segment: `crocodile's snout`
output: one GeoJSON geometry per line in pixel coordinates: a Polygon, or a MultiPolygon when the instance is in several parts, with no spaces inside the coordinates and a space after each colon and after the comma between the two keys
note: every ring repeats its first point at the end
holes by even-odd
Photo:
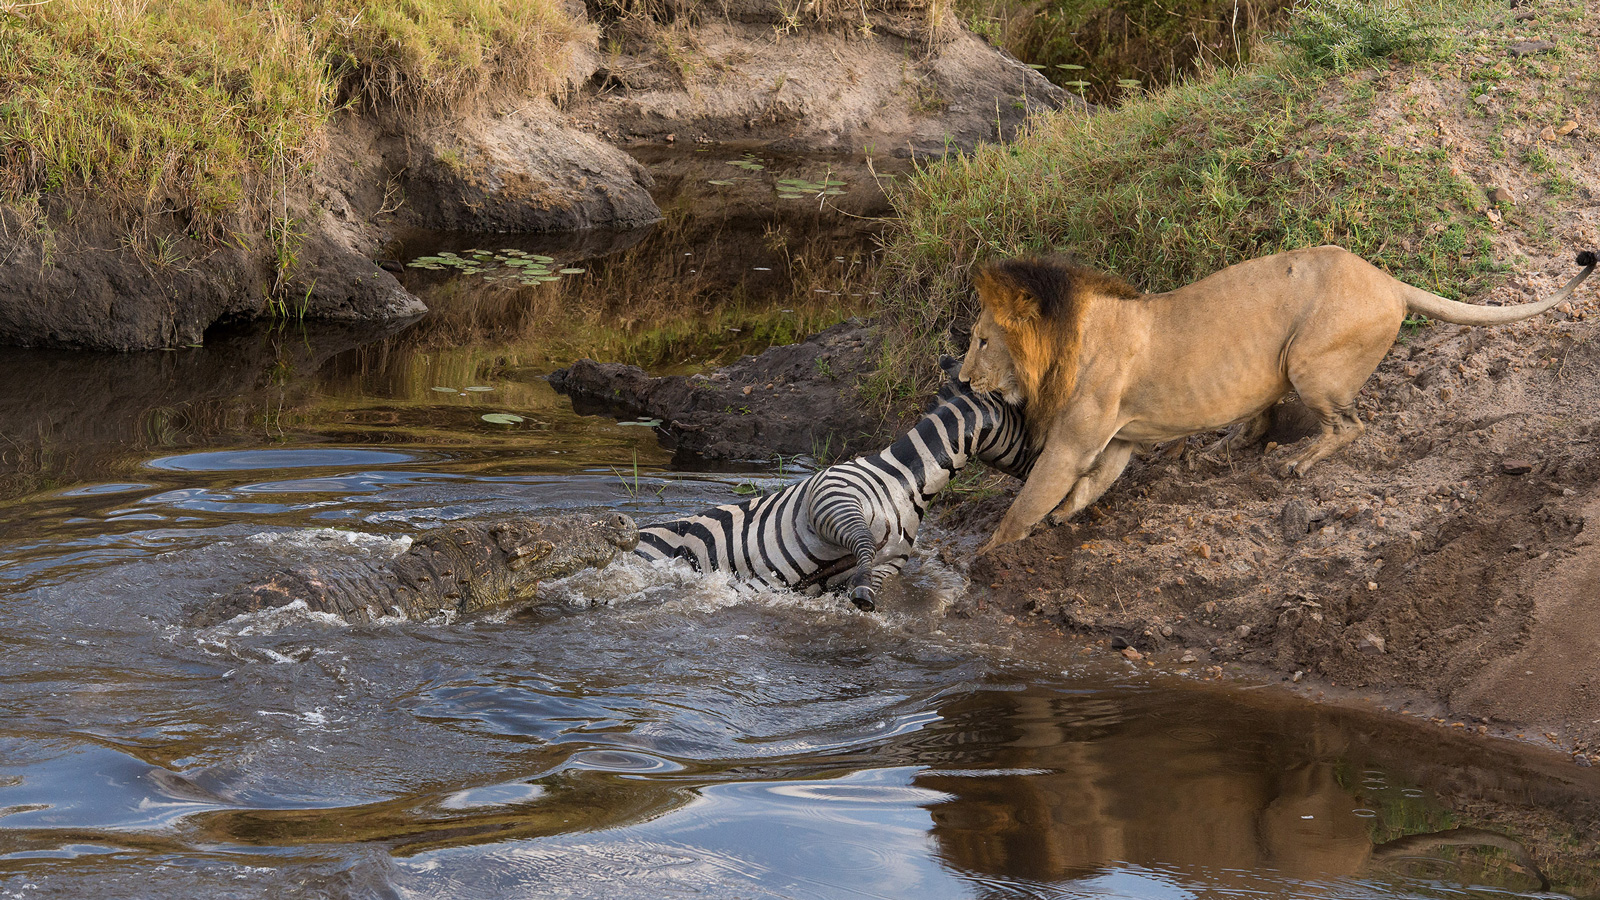
{"type": "Polygon", "coordinates": [[[638,545],[639,533],[637,525],[631,517],[621,513],[612,513],[601,523],[606,532],[606,538],[622,551],[632,551],[638,545]]]}

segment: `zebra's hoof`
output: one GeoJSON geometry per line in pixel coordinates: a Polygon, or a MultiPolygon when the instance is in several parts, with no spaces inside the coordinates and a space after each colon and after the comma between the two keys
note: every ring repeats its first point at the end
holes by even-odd
{"type": "Polygon", "coordinates": [[[872,598],[872,592],[870,588],[864,587],[860,587],[853,590],[851,598],[851,602],[860,610],[864,612],[872,612],[877,608],[872,598]]]}

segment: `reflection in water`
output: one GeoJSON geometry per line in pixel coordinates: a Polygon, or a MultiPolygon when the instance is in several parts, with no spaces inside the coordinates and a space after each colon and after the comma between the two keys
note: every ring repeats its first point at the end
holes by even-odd
{"type": "MultiPolygon", "coordinates": [[[[1398,862],[1431,861],[1440,880],[1484,883],[1525,890],[1546,890],[1549,881],[1520,843],[1497,831],[1429,826],[1457,820],[1416,791],[1412,802],[1391,803],[1378,820],[1357,815],[1367,801],[1349,783],[1353,760],[1350,730],[1301,712],[1268,717],[1173,698],[1146,704],[1118,702],[1117,696],[1029,690],[945,709],[950,718],[970,717],[995,728],[995,700],[1004,706],[1003,739],[992,742],[975,771],[969,747],[956,773],[930,768],[915,783],[950,797],[930,809],[941,854],[953,868],[985,878],[1018,878],[1041,884],[1082,881],[1127,864],[1204,874],[1211,889],[1255,890],[1262,872],[1301,883],[1395,874],[1398,862]],[[1385,841],[1381,835],[1397,826],[1427,829],[1404,838],[1385,841]]],[[[1499,799],[1516,794],[1518,778],[1497,771],[1457,769],[1457,779],[1482,780],[1499,799]]]]}

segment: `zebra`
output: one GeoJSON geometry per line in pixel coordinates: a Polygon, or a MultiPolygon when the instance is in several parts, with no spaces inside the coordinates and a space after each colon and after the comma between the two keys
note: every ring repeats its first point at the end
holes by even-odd
{"type": "Polygon", "coordinates": [[[940,363],[947,376],[933,408],[908,432],[880,453],[830,466],[779,491],[743,502],[718,506],[697,515],[640,527],[636,555],[649,560],[684,558],[697,570],[734,573],[747,587],[834,588],[848,581],[851,602],[862,611],[875,610],[874,596],[884,576],[899,571],[907,559],[928,503],[973,456],[1004,473],[1025,478],[1037,454],[1029,448],[1021,408],[1004,402],[998,394],[979,394],[956,376],[960,361],[945,356],[940,363]]]}

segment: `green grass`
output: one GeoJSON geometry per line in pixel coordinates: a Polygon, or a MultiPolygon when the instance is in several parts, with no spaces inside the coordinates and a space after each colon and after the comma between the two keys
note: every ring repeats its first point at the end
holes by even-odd
{"type": "Polygon", "coordinates": [[[1161,87],[1208,66],[1232,66],[1247,62],[1261,35],[1281,24],[1292,0],[1041,0],[956,0],[957,13],[969,28],[1012,54],[1037,66],[1048,79],[1097,103],[1114,103],[1129,93],[1161,87]]]}
{"type": "MultiPolygon", "coordinates": [[[[935,380],[933,361],[948,345],[948,335],[974,315],[969,272],[985,260],[1022,253],[1064,251],[1152,292],[1174,289],[1236,262],[1288,249],[1336,242],[1411,283],[1453,298],[1477,292],[1492,272],[1488,223],[1472,211],[1483,206],[1482,192],[1451,172],[1444,152],[1393,145],[1370,118],[1376,102],[1372,72],[1394,64],[1379,52],[1403,53],[1393,45],[1371,40],[1332,55],[1323,44],[1348,39],[1348,32],[1319,27],[1314,35],[1291,31],[1290,43],[1264,44],[1251,67],[1200,76],[1094,115],[1068,111],[1038,117],[1022,139],[931,163],[901,185],[893,197],[899,217],[886,236],[885,357],[867,392],[888,402],[926,390],[935,380]]],[[[1428,0],[1404,6],[1410,24],[1481,19],[1504,11],[1488,1],[1454,5],[1428,0]]],[[[1443,36],[1420,37],[1401,23],[1407,58],[1449,52],[1443,36]]],[[[1359,8],[1342,0],[1312,7],[1332,17],[1359,8]]]]}
{"type": "Polygon", "coordinates": [[[11,5],[0,17],[0,203],[25,204],[43,195],[83,190],[118,209],[180,214],[197,236],[230,237],[242,228],[233,215],[272,205],[274,194],[316,161],[322,129],[342,101],[411,109],[467,102],[491,86],[554,89],[569,40],[581,33],[553,0],[496,3],[491,0],[161,0],[51,0],[11,5]]]}

